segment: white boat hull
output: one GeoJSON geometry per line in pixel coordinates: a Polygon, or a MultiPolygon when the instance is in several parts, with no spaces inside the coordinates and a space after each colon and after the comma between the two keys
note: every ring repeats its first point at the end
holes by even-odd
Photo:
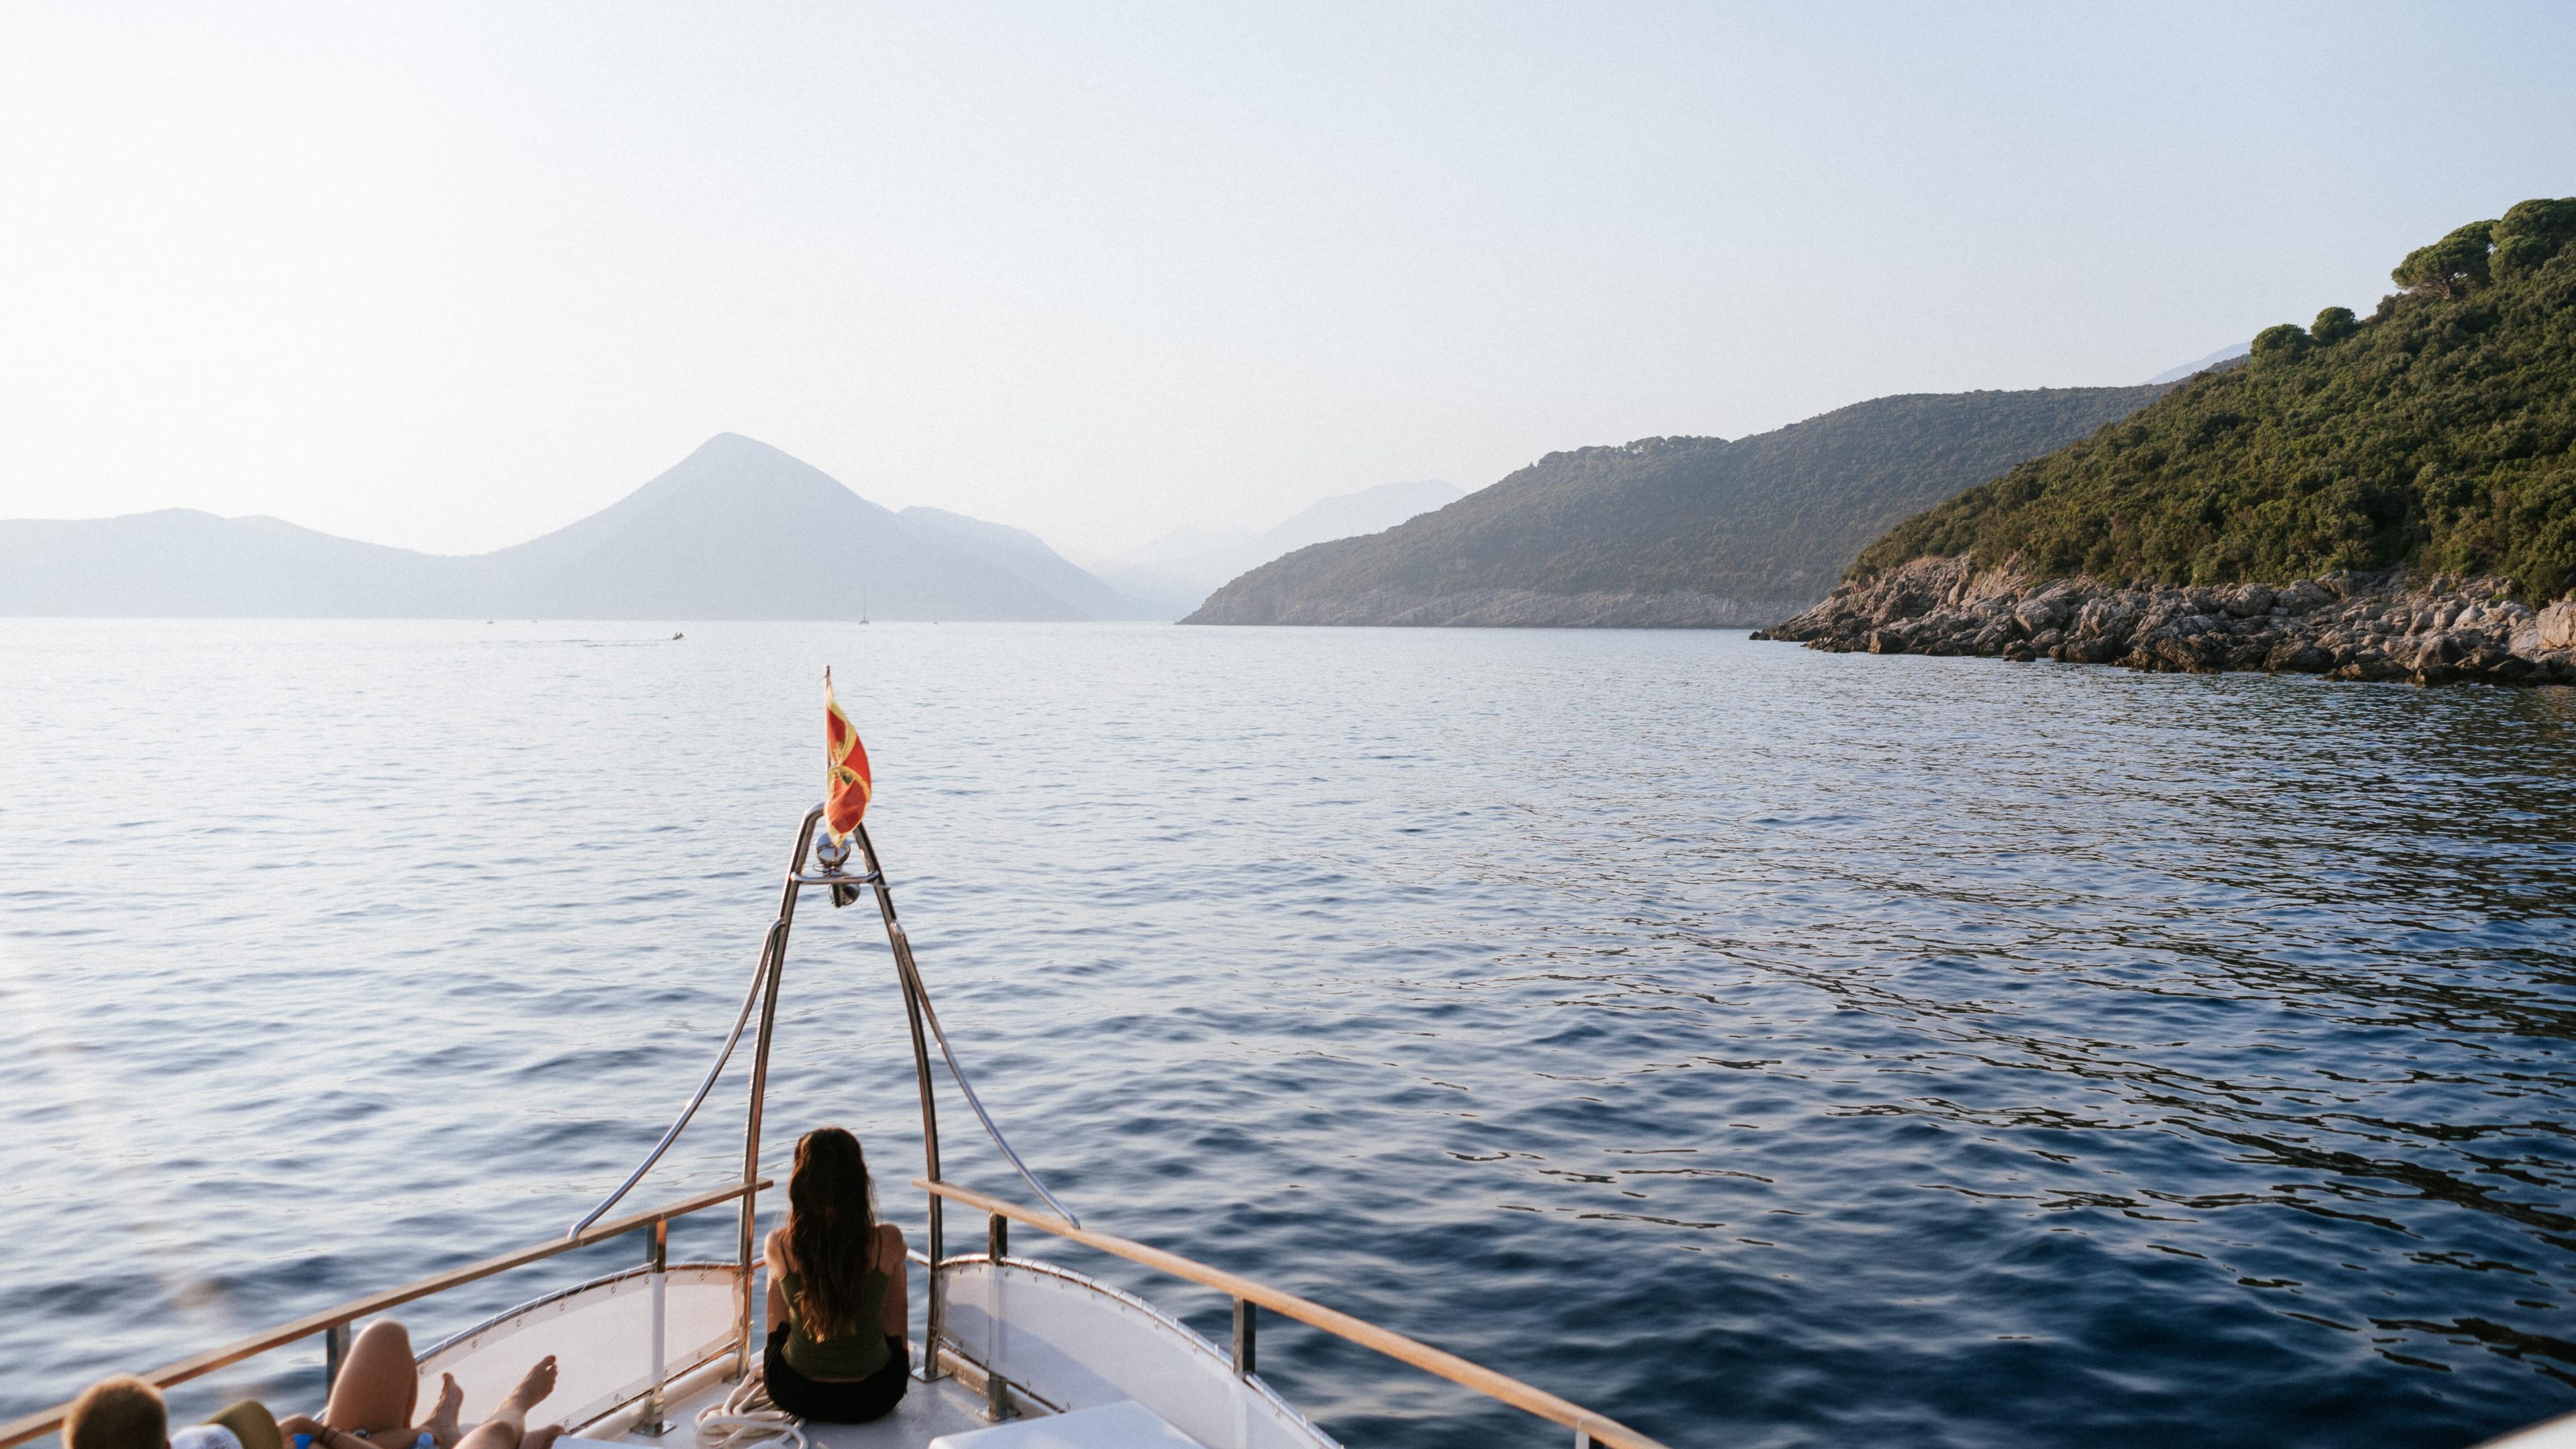
{"type": "Polygon", "coordinates": [[[1187,1327],[1139,1298],[1062,1267],[1027,1259],[952,1258],[939,1269],[946,1300],[947,1332],[966,1352],[1058,1410],[1088,1409],[1131,1399],[1210,1449],[1336,1449],[1333,1442],[1257,1378],[1233,1373],[1230,1356],[1187,1327]]]}
{"type": "MultiPolygon", "coordinates": [[[[1339,1449],[1256,1376],[1234,1374],[1230,1356],[1182,1323],[1131,1294],[1060,1266],[1035,1260],[952,1257],[937,1272],[946,1315],[940,1381],[915,1383],[899,1411],[871,1425],[805,1424],[804,1433],[814,1449],[925,1449],[934,1438],[967,1436],[989,1426],[987,1372],[999,1371],[1016,1414],[1037,1417],[1127,1403],[1138,1404],[1207,1449],[1339,1449]]],[[[654,1382],[651,1278],[641,1267],[524,1304],[430,1348],[417,1358],[424,1403],[435,1397],[440,1374],[456,1376],[469,1412],[499,1400],[538,1357],[558,1358],[558,1387],[536,1418],[564,1422],[585,1438],[686,1445],[697,1413],[720,1402],[731,1386],[741,1275],[731,1264],[671,1266],[663,1281],[664,1420],[671,1427],[660,1436],[641,1423],[654,1382]]]]}

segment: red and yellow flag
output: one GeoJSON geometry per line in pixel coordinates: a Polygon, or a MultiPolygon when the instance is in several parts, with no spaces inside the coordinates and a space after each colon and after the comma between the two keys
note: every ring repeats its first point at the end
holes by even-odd
{"type": "Polygon", "coordinates": [[[872,775],[868,758],[853,724],[834,699],[829,670],[825,674],[826,695],[827,783],[824,824],[835,839],[849,835],[859,824],[872,797],[872,775]]]}

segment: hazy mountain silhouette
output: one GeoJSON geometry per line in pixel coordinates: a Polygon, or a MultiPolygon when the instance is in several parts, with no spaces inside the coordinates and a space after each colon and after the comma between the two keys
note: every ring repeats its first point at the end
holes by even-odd
{"type": "Polygon", "coordinates": [[[485,557],[496,569],[500,604],[483,611],[533,617],[736,619],[855,619],[867,614],[886,619],[1043,620],[1084,618],[1084,612],[1023,579],[908,531],[895,513],[861,498],[829,475],[766,444],[729,433],[718,435],[619,503],[556,532],[485,557]]]}
{"type": "Polygon", "coordinates": [[[1214,590],[1244,572],[1312,544],[1379,532],[1458,500],[1463,492],[1443,480],[1390,483],[1320,500],[1268,530],[1178,529],[1100,569],[1100,576],[1124,592],[1157,606],[1156,617],[1175,618],[1196,608],[1214,590]]]}
{"type": "Polygon", "coordinates": [[[910,524],[802,461],[748,438],[722,433],[619,503],[537,540],[477,557],[443,557],[341,539],[267,518],[224,519],[184,509],[94,521],[0,521],[0,615],[122,615],[712,619],[857,619],[1020,620],[1069,620],[1122,615],[1113,592],[1022,532],[948,514],[910,524]],[[992,546],[992,533],[1027,541],[1017,550],[992,546]]]}
{"type": "Polygon", "coordinates": [[[2169,369],[2147,380],[2147,386],[2174,383],[2203,372],[2238,363],[2250,355],[2251,343],[2239,342],[2219,350],[2199,360],[2169,369]]]}
{"type": "Polygon", "coordinates": [[[1152,605],[1130,597],[1064,558],[1035,534],[1019,528],[925,506],[913,506],[897,515],[907,530],[955,552],[1004,570],[1099,620],[1136,620],[1173,617],[1152,605]]]}
{"type": "Polygon", "coordinates": [[[436,616],[454,614],[463,567],[476,563],[343,539],[266,517],[223,518],[195,510],[174,509],[107,519],[0,521],[0,615],[193,616],[436,616]]]}

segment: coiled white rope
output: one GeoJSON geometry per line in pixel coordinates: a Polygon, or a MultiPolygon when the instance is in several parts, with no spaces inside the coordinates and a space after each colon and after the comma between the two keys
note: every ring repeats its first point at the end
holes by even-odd
{"type": "Polygon", "coordinates": [[[808,1449],[808,1441],[797,1420],[770,1402],[762,1375],[755,1369],[720,1402],[697,1415],[696,1440],[701,1449],[763,1449],[771,1445],[808,1449]]]}

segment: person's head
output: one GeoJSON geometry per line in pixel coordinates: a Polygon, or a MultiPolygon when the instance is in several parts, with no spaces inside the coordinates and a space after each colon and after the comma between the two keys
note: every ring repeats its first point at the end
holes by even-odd
{"type": "Polygon", "coordinates": [[[87,1387],[72,1405],[62,1433],[64,1449],[168,1449],[167,1408],[160,1393],[142,1378],[116,1375],[87,1387]]]}
{"type": "Polygon", "coordinates": [[[829,1127],[812,1130],[799,1140],[789,1187],[790,1210],[789,1250],[801,1282],[795,1306],[805,1331],[816,1338],[840,1337],[868,1326],[856,1323],[873,1233],[872,1186],[860,1142],[844,1128],[829,1127]]]}
{"type": "Polygon", "coordinates": [[[807,1133],[798,1141],[789,1188],[791,1210],[800,1217],[811,1215],[819,1221],[843,1216],[860,1223],[873,1216],[873,1187],[860,1142],[851,1132],[839,1127],[822,1127],[807,1133]]]}

